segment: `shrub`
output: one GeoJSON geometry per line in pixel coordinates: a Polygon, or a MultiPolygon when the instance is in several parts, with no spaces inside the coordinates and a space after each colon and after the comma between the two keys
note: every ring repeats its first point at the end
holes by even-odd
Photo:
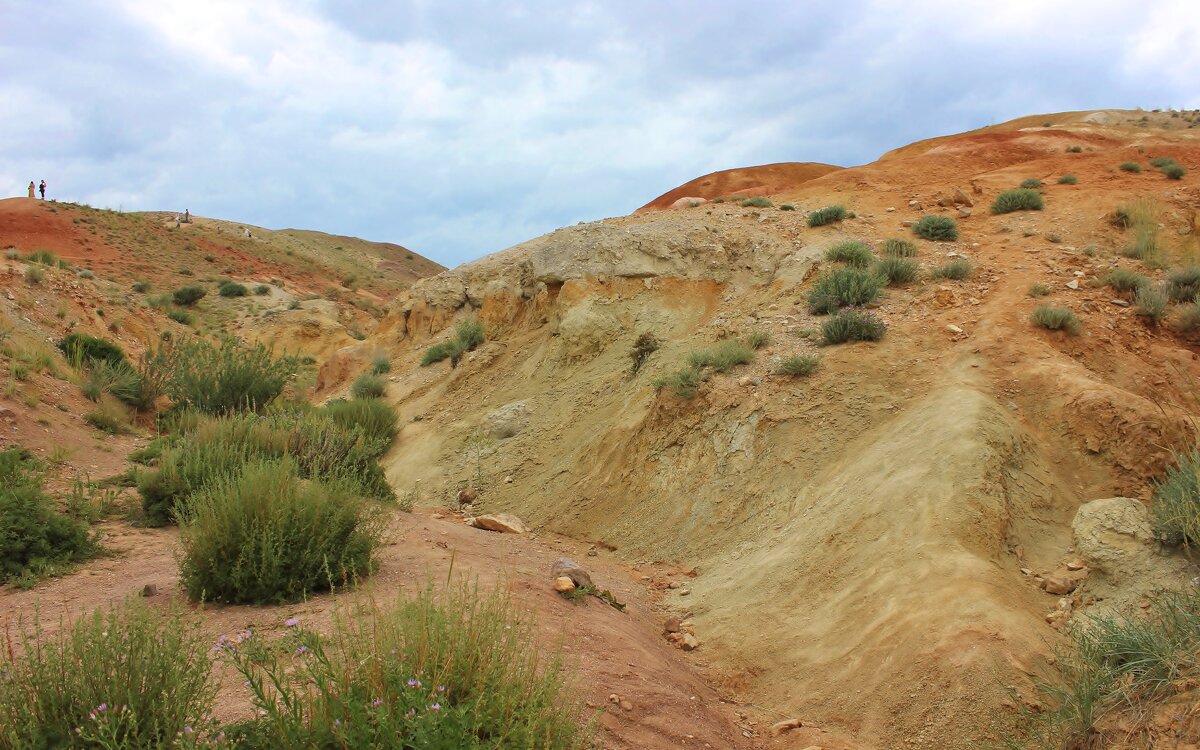
{"type": "Polygon", "coordinates": [[[815,355],[797,355],[784,359],[780,366],[780,372],[786,375],[798,377],[808,376],[814,373],[818,368],[821,360],[815,355]]]}
{"type": "Polygon", "coordinates": [[[957,280],[963,280],[969,277],[973,271],[973,267],[969,261],[963,258],[955,258],[933,269],[932,274],[933,278],[957,280]]]}
{"type": "Polygon", "coordinates": [[[1080,334],[1082,326],[1074,312],[1070,309],[1054,307],[1050,305],[1043,304],[1038,306],[1034,311],[1031,317],[1033,323],[1040,327],[1055,331],[1062,330],[1073,336],[1080,334]]]}
{"type": "Polygon", "coordinates": [[[632,374],[636,375],[639,371],[649,356],[661,346],[660,341],[651,333],[642,333],[636,340],[630,353],[630,357],[632,361],[632,374]]]}
{"type": "Polygon", "coordinates": [[[1042,196],[1037,190],[1023,189],[1005,191],[999,194],[991,206],[992,214],[1003,214],[1021,210],[1041,210],[1045,207],[1042,196]]]}
{"type": "Polygon", "coordinates": [[[746,364],[753,361],[754,355],[753,349],[740,342],[728,339],[718,342],[713,348],[692,352],[689,356],[689,365],[695,369],[710,368],[717,372],[723,373],[727,372],[735,366],[746,364]]]}
{"type": "Polygon", "coordinates": [[[87,269],[82,269],[77,272],[77,277],[84,279],[94,279],[94,274],[91,270],[87,269]]]}
{"type": "Polygon", "coordinates": [[[770,200],[762,196],[756,196],[740,202],[742,207],[770,207],[774,204],[770,200]]]}
{"type": "Polygon", "coordinates": [[[390,360],[385,353],[379,352],[372,358],[371,369],[372,374],[380,375],[389,372],[391,368],[390,360]]]}
{"type": "Polygon", "coordinates": [[[258,296],[263,296],[269,294],[271,290],[270,286],[265,284],[261,284],[254,287],[254,294],[258,296]]]}
{"type": "MultiPolygon", "coordinates": [[[[37,577],[53,573],[61,567],[94,555],[96,546],[84,523],[56,513],[51,500],[42,490],[42,466],[36,462],[22,449],[11,448],[0,451],[0,583],[9,582],[29,586],[37,577]]],[[[11,680],[0,678],[0,696],[11,680]]],[[[0,718],[4,711],[4,700],[0,698],[0,718]]],[[[3,731],[4,722],[0,721],[0,738],[3,731]]]]}
{"type": "Polygon", "coordinates": [[[1110,271],[1104,278],[1105,282],[1112,288],[1117,291],[1125,293],[1134,292],[1138,289],[1148,284],[1150,280],[1145,276],[1128,269],[1120,268],[1110,271]]]}
{"type": "Polygon", "coordinates": [[[807,222],[809,227],[818,227],[842,221],[847,217],[847,209],[842,205],[825,207],[811,212],[807,216],[807,222]]]}
{"type": "Polygon", "coordinates": [[[660,390],[666,388],[671,391],[674,396],[681,399],[693,399],[698,393],[698,389],[704,378],[700,371],[692,367],[687,367],[668,375],[656,379],[653,384],[655,388],[660,390]]]}
{"type": "Polygon", "coordinates": [[[770,334],[764,331],[754,331],[746,339],[746,343],[752,350],[757,350],[762,348],[769,344],[771,339],[770,334]]]}
{"type": "Polygon", "coordinates": [[[914,257],[918,255],[918,249],[915,243],[901,239],[892,238],[884,241],[883,248],[883,255],[891,257],[914,257]]]}
{"type": "Polygon", "coordinates": [[[185,310],[173,310],[167,313],[168,318],[183,325],[190,325],[193,323],[194,319],[193,315],[185,310]]]}
{"type": "Polygon", "coordinates": [[[1022,189],[1036,189],[1042,187],[1043,184],[1041,180],[1036,178],[1030,178],[1022,181],[1019,186],[1022,189]]]}
{"type": "Polygon", "coordinates": [[[876,263],[874,270],[875,274],[887,280],[887,284],[903,284],[912,282],[918,277],[920,265],[911,259],[900,257],[885,257],[876,263]]]}
{"type": "Polygon", "coordinates": [[[456,326],[456,337],[463,345],[466,351],[472,351],[485,341],[485,331],[482,323],[475,319],[469,319],[462,322],[456,326]]]}
{"type": "Polygon", "coordinates": [[[45,272],[35,267],[31,267],[26,270],[24,277],[28,285],[39,285],[45,280],[45,272]]]}
{"type": "Polygon", "coordinates": [[[1135,295],[1135,306],[1137,314],[1148,319],[1156,324],[1162,321],[1166,316],[1168,306],[1169,296],[1164,286],[1146,284],[1137,288],[1135,295]]]}
{"type": "Polygon", "coordinates": [[[1179,307],[1176,325],[1178,329],[1181,333],[1193,334],[1200,329],[1200,302],[1192,302],[1179,307]]]}
{"type": "Polygon", "coordinates": [[[175,304],[182,306],[192,306],[207,294],[206,290],[199,286],[192,285],[178,288],[172,294],[172,298],[175,304]]]}
{"type": "Polygon", "coordinates": [[[84,421],[91,426],[104,432],[114,435],[122,434],[128,431],[126,416],[109,403],[101,402],[98,408],[85,414],[84,421]]]}
{"type": "Polygon", "coordinates": [[[1175,159],[1168,157],[1156,157],[1149,160],[1149,164],[1156,169],[1160,169],[1176,163],[1175,159]]]}
{"type": "Polygon", "coordinates": [[[1133,173],[1139,173],[1143,170],[1140,165],[1134,162],[1124,162],[1118,166],[1123,171],[1133,173]]]}
{"type": "Polygon", "coordinates": [[[1028,292],[1029,296],[1037,298],[1045,296],[1051,293],[1052,289],[1049,285],[1042,283],[1036,283],[1031,286],[1028,292]]]}
{"type": "Polygon", "coordinates": [[[858,310],[845,310],[830,318],[822,324],[822,333],[825,342],[829,344],[837,344],[849,341],[878,341],[883,337],[887,329],[886,324],[874,314],[858,310]]]}
{"type": "Polygon", "coordinates": [[[1057,184],[1064,184],[1073,185],[1077,184],[1078,180],[1076,176],[1072,174],[1069,174],[1061,176],[1057,179],[1057,184]]]}
{"type": "Polygon", "coordinates": [[[176,406],[193,408],[209,414],[223,414],[238,410],[257,410],[266,406],[277,397],[299,369],[298,359],[288,356],[275,358],[271,349],[261,343],[245,347],[232,338],[226,338],[219,347],[199,339],[165,343],[148,355],[146,369],[172,399],[176,406]]]}
{"type": "Polygon", "coordinates": [[[851,268],[839,268],[821,276],[808,294],[808,306],[811,313],[818,314],[829,314],[845,306],[857,306],[867,304],[877,299],[884,283],[882,278],[874,274],[851,268]]]}
{"type": "MultiPolygon", "coordinates": [[[[148,380],[130,364],[124,361],[114,364],[107,361],[100,361],[91,371],[87,383],[91,386],[87,392],[108,392],[120,401],[141,411],[148,410],[159,395],[153,382],[148,380]]],[[[97,401],[98,397],[90,400],[97,401]]]]}
{"type": "Polygon", "coordinates": [[[394,439],[398,417],[392,406],[376,398],[356,398],[352,400],[337,399],[326,404],[324,410],[336,424],[348,430],[358,427],[370,440],[382,442],[385,447],[390,445],[394,439]]]}
{"type": "Polygon", "coordinates": [[[459,324],[456,328],[456,334],[454,339],[433,346],[425,352],[420,362],[421,366],[427,366],[445,359],[450,359],[452,367],[456,367],[459,360],[464,353],[473,350],[485,341],[485,331],[483,325],[475,319],[469,319],[459,324]]]}
{"type": "Polygon", "coordinates": [[[327,636],[298,625],[278,642],[229,642],[228,656],[251,689],[259,719],[248,729],[259,737],[255,747],[351,748],[543,748],[547,750],[583,750],[594,746],[592,722],[587,721],[580,691],[570,689],[561,657],[542,658],[531,623],[522,620],[503,587],[484,594],[475,585],[461,584],[438,594],[429,585],[412,600],[400,598],[391,607],[365,603],[337,616],[333,635],[327,636]]]}
{"type": "Polygon", "coordinates": [[[97,610],[50,636],[37,629],[21,631],[18,639],[21,656],[4,665],[5,679],[0,680],[0,746],[15,748],[120,748],[124,750],[149,750],[174,746],[185,732],[199,729],[210,713],[214,691],[209,679],[208,641],[194,624],[187,623],[179,609],[162,612],[133,599],[105,614],[97,610]]]}
{"type": "Polygon", "coordinates": [[[785,211],[795,211],[796,209],[794,205],[790,204],[781,204],[779,207],[780,210],[785,211]]]}
{"type": "Polygon", "coordinates": [[[1066,148],[1067,153],[1079,153],[1083,150],[1081,146],[1073,145],[1066,148]]]}
{"type": "Polygon", "coordinates": [[[66,267],[52,252],[44,249],[31,252],[25,259],[26,261],[51,267],[59,266],[66,267]]]}
{"type": "Polygon", "coordinates": [[[927,215],[918,220],[912,227],[914,234],[924,239],[936,241],[954,241],[960,238],[956,222],[948,217],[933,215],[927,215]]]}
{"type": "Polygon", "coordinates": [[[834,245],[827,250],[824,257],[829,262],[843,262],[852,267],[865,268],[869,266],[874,259],[871,249],[864,243],[857,241],[844,241],[834,245]]]}
{"type": "Polygon", "coordinates": [[[146,281],[136,281],[132,286],[132,291],[136,293],[145,293],[149,291],[151,287],[150,283],[146,281]]]}
{"type": "Polygon", "coordinates": [[[1176,456],[1176,465],[1168,470],[1162,481],[1157,484],[1151,508],[1156,535],[1166,544],[1190,546],[1200,544],[1200,450],[1194,447],[1187,453],[1176,456]]]}
{"type": "Polygon", "coordinates": [[[1167,277],[1167,292],[1171,300],[1179,302],[1194,300],[1200,292],[1200,266],[1189,266],[1171,272],[1167,277]]]}
{"type": "Polygon", "coordinates": [[[218,286],[218,295],[229,298],[246,296],[249,293],[247,287],[241,284],[227,280],[222,280],[218,286]]]}
{"type": "Polygon", "coordinates": [[[386,381],[380,376],[369,373],[363,373],[354,382],[351,387],[350,391],[353,398],[358,399],[380,398],[386,394],[386,381]]]}
{"type": "Polygon", "coordinates": [[[1186,169],[1180,165],[1176,164],[1165,166],[1162,171],[1169,179],[1176,180],[1182,179],[1182,178],[1186,173],[1186,169]]]}
{"type": "Polygon", "coordinates": [[[380,542],[382,524],[380,516],[346,484],[316,480],[301,481],[289,460],[249,463],[238,472],[215,479],[181,507],[181,583],[192,598],[233,603],[278,603],[299,601],[310,593],[342,587],[371,572],[373,555],[380,542]]]}

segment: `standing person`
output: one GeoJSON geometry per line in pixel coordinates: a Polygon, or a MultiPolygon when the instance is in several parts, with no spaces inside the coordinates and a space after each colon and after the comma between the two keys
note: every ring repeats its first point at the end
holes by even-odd
{"type": "Polygon", "coordinates": [[[42,201],[45,200],[46,184],[45,179],[41,180],[39,188],[42,201]]]}
{"type": "Polygon", "coordinates": [[[184,223],[190,223],[190,211],[189,209],[185,209],[184,223]]]}
{"type": "Polygon", "coordinates": [[[31,199],[35,198],[35,185],[34,181],[30,181],[28,188],[28,197],[31,199]]]}

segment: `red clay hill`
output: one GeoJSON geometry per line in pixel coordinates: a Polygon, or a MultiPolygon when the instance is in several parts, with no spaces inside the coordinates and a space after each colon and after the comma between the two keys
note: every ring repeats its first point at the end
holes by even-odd
{"type": "Polygon", "coordinates": [[[749,196],[768,195],[795,188],[808,181],[841,169],[833,165],[810,162],[782,162],[771,164],[717,171],[695,179],[667,192],[638,209],[635,213],[671,208],[673,203],[682,198],[703,198],[708,200],[737,194],[749,196]]]}

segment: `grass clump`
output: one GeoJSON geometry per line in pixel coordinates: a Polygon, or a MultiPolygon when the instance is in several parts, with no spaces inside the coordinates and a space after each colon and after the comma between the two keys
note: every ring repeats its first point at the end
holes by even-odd
{"type": "Polygon", "coordinates": [[[838,344],[850,341],[879,341],[885,334],[888,326],[875,314],[859,310],[847,310],[833,316],[822,324],[822,335],[826,344],[838,344]]]}
{"type": "Polygon", "coordinates": [[[842,307],[863,305],[874,301],[878,298],[885,281],[875,274],[852,268],[839,268],[821,276],[808,294],[808,309],[814,314],[827,314],[835,312],[842,307]]]}
{"type": "Polygon", "coordinates": [[[183,325],[191,325],[194,321],[194,316],[185,310],[172,310],[167,313],[167,317],[172,320],[183,325]]]}
{"type": "Polygon", "coordinates": [[[873,262],[874,256],[869,246],[859,241],[844,241],[834,245],[827,250],[824,257],[829,262],[844,262],[849,266],[859,268],[866,268],[873,262]]]}
{"type": "Polygon", "coordinates": [[[353,398],[358,399],[375,399],[382,398],[386,392],[386,380],[381,376],[370,373],[363,373],[353,383],[350,391],[353,398]]]}
{"type": "Polygon", "coordinates": [[[791,204],[781,204],[778,208],[782,211],[795,211],[796,207],[791,204]]]}
{"type": "Polygon", "coordinates": [[[700,385],[704,381],[704,377],[700,371],[692,367],[686,367],[668,375],[656,379],[653,384],[656,389],[660,390],[665,388],[678,398],[688,400],[696,397],[700,385]]]}
{"type": "Polygon", "coordinates": [[[1149,164],[1156,169],[1163,169],[1163,168],[1177,163],[1172,157],[1154,157],[1149,160],[1149,164]]]}
{"type": "Polygon", "coordinates": [[[1191,547],[1200,544],[1200,448],[1194,447],[1188,452],[1177,456],[1175,466],[1169,469],[1161,482],[1157,484],[1151,508],[1155,532],[1161,541],[1167,544],[1191,547]]]}
{"type": "Polygon", "coordinates": [[[743,201],[739,204],[743,207],[759,207],[761,208],[770,207],[774,204],[770,200],[762,196],[756,196],[743,201]]]}
{"type": "Polygon", "coordinates": [[[991,213],[996,214],[1003,214],[1023,210],[1042,210],[1044,206],[1044,201],[1040,192],[1030,189],[1022,188],[1020,189],[1004,191],[997,196],[991,207],[991,213]]]}
{"type": "Polygon", "coordinates": [[[933,215],[927,215],[918,220],[912,227],[914,234],[924,239],[935,241],[954,241],[960,238],[956,222],[949,217],[933,215]]]}
{"type": "Polygon", "coordinates": [[[1200,294],[1200,266],[1188,266],[1175,270],[1168,274],[1166,282],[1168,295],[1170,299],[1177,302],[1192,301],[1200,294]]]}
{"type": "Polygon", "coordinates": [[[546,750],[583,750],[593,746],[593,728],[586,716],[581,693],[570,688],[561,656],[541,657],[532,624],[520,618],[508,594],[499,586],[489,594],[464,583],[436,593],[430,585],[411,600],[400,598],[392,605],[363,604],[337,616],[333,634],[325,635],[298,625],[278,642],[262,642],[256,637],[227,645],[228,657],[250,688],[259,718],[252,725],[232,728],[256,735],[255,747],[354,748],[538,748],[546,750]]]}
{"type": "Polygon", "coordinates": [[[176,407],[186,407],[210,414],[225,414],[240,410],[259,410],[271,403],[282,391],[299,370],[299,361],[294,357],[287,356],[276,358],[272,350],[262,343],[246,346],[231,338],[227,338],[218,346],[199,339],[165,343],[147,356],[145,369],[170,397],[176,407]]]}
{"type": "Polygon", "coordinates": [[[811,355],[797,355],[784,359],[780,366],[780,372],[786,375],[796,377],[805,377],[811,375],[819,368],[820,362],[819,356],[811,355]]]}
{"type": "Polygon", "coordinates": [[[1104,279],[1108,286],[1119,292],[1126,293],[1135,292],[1140,288],[1150,283],[1149,278],[1143,275],[1128,269],[1121,268],[1117,268],[1107,274],[1104,279]]]}
{"type": "Polygon", "coordinates": [[[327,403],[323,408],[335,424],[347,430],[359,428],[368,439],[386,446],[391,444],[395,436],[398,417],[393,407],[378,399],[372,398],[356,398],[351,400],[338,399],[327,403]]]}
{"type": "Polygon", "coordinates": [[[1135,162],[1125,162],[1119,165],[1119,168],[1123,171],[1131,173],[1140,173],[1142,170],[1141,166],[1135,162]]]}
{"type": "Polygon", "coordinates": [[[1057,184],[1061,184],[1074,185],[1078,183],[1078,179],[1074,174],[1061,175],[1057,180],[1057,184]]]}
{"type": "Polygon", "coordinates": [[[915,243],[902,239],[892,238],[884,241],[882,252],[884,256],[893,257],[914,257],[918,255],[918,249],[915,243]]]}
{"type": "Polygon", "coordinates": [[[1154,324],[1160,323],[1166,316],[1168,307],[1169,296],[1164,286],[1147,284],[1137,288],[1134,299],[1136,312],[1140,316],[1147,318],[1154,324]]]}
{"type": "Polygon", "coordinates": [[[380,352],[375,355],[372,359],[370,373],[377,375],[381,375],[391,371],[391,363],[386,353],[380,352]]]}
{"type": "Polygon", "coordinates": [[[25,272],[24,276],[26,283],[32,286],[40,285],[45,279],[45,273],[40,269],[34,267],[30,267],[25,272]]]}
{"type": "Polygon", "coordinates": [[[1034,311],[1031,317],[1033,323],[1038,326],[1050,330],[1057,331],[1062,330],[1073,336],[1079,334],[1082,329],[1081,323],[1073,311],[1069,309],[1055,307],[1044,304],[1038,306],[1034,311]]]}
{"type": "Polygon", "coordinates": [[[271,290],[271,286],[264,284],[258,284],[253,290],[255,295],[259,296],[263,296],[269,294],[271,290]]]}
{"type": "Polygon", "coordinates": [[[1170,179],[1175,180],[1180,180],[1186,173],[1186,169],[1178,164],[1171,164],[1162,169],[1163,174],[1170,179]]]}
{"type": "MultiPolygon", "coordinates": [[[[51,500],[43,491],[43,466],[21,448],[10,448],[0,452],[0,583],[11,583],[24,587],[30,586],[40,577],[54,573],[63,567],[92,556],[96,550],[95,542],[84,523],[55,512],[51,500]]],[[[0,695],[11,680],[0,679],[0,695]]],[[[5,712],[0,699],[0,717],[5,712]]]]}
{"type": "Polygon", "coordinates": [[[107,362],[111,364],[121,364],[127,362],[126,355],[120,346],[106,340],[80,333],[73,333],[66,336],[59,344],[59,348],[67,359],[77,366],[91,367],[101,362],[107,362]]]}
{"type": "Polygon", "coordinates": [[[842,221],[847,217],[848,213],[845,206],[838,205],[821,208],[811,212],[807,216],[807,222],[809,227],[818,227],[842,221]]]}
{"type": "Polygon", "coordinates": [[[133,599],[105,614],[97,610],[49,637],[36,627],[31,631],[23,628],[17,639],[21,656],[0,661],[0,720],[0,746],[12,748],[120,748],[124,750],[149,750],[175,746],[185,734],[202,730],[211,708],[215,690],[209,682],[208,641],[178,608],[161,612],[133,599]]]}
{"type": "Polygon", "coordinates": [[[973,267],[969,261],[963,258],[955,258],[933,269],[932,276],[939,279],[963,280],[969,277],[973,271],[973,267]]]}
{"type": "Polygon", "coordinates": [[[451,340],[434,345],[423,354],[420,365],[424,367],[446,359],[450,359],[452,367],[456,367],[463,354],[476,348],[485,341],[485,330],[481,322],[475,319],[469,319],[457,325],[455,337],[451,340]]]}
{"type": "Polygon", "coordinates": [[[1078,145],[1074,145],[1066,147],[1066,152],[1071,153],[1081,153],[1083,149],[1078,145]]]}
{"type": "Polygon", "coordinates": [[[1041,180],[1037,178],[1029,178],[1022,181],[1019,186],[1022,189],[1039,189],[1043,184],[1041,180]]]}
{"type": "Polygon", "coordinates": [[[1050,285],[1043,283],[1034,283],[1027,292],[1030,297],[1039,298],[1049,295],[1052,291],[1050,285]]]}
{"type": "Polygon", "coordinates": [[[172,292],[172,300],[175,304],[186,307],[189,307],[194,305],[207,294],[206,290],[199,286],[195,285],[191,285],[178,288],[172,292]]]}
{"type": "Polygon", "coordinates": [[[148,292],[151,288],[150,282],[144,281],[136,281],[132,286],[132,291],[136,293],[144,293],[148,292]]]}
{"type": "Polygon", "coordinates": [[[382,519],[348,484],[311,479],[303,482],[288,460],[254,462],[214,480],[180,507],[181,581],[191,598],[232,603],[278,603],[299,601],[311,592],[336,589],[371,573],[373,555],[380,543],[382,519]]]}
{"type": "Polygon", "coordinates": [[[112,435],[119,435],[129,431],[127,419],[123,413],[109,402],[101,402],[98,408],[85,414],[83,421],[94,428],[112,435]]]}
{"type": "Polygon", "coordinates": [[[658,338],[651,333],[647,332],[639,335],[635,341],[633,347],[630,352],[630,357],[632,361],[632,370],[631,375],[636,375],[640,370],[649,356],[660,348],[661,344],[658,338]]]}
{"type": "Polygon", "coordinates": [[[244,297],[249,293],[247,287],[239,283],[228,280],[222,280],[218,285],[218,294],[223,297],[229,298],[236,297],[244,297]]]}
{"type": "Polygon", "coordinates": [[[768,345],[771,340],[770,334],[765,331],[755,331],[746,337],[746,343],[751,349],[756,350],[760,349],[768,345]]]}
{"type": "Polygon", "coordinates": [[[894,284],[904,284],[909,283],[917,279],[920,267],[916,261],[907,258],[897,257],[885,257],[877,262],[874,268],[875,274],[885,279],[889,285],[894,284]]]}
{"type": "Polygon", "coordinates": [[[694,352],[689,355],[689,365],[694,369],[699,370],[705,368],[709,368],[717,372],[724,373],[739,365],[747,364],[754,359],[754,351],[752,347],[739,341],[728,339],[717,343],[714,347],[694,352]]]}

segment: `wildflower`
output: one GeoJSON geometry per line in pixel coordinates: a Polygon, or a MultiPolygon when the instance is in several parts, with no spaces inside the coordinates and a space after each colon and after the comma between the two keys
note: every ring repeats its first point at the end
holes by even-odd
{"type": "Polygon", "coordinates": [[[96,712],[101,712],[106,711],[108,707],[107,703],[101,703],[100,705],[96,707],[96,712]]]}
{"type": "Polygon", "coordinates": [[[335,719],[334,725],[335,727],[339,727],[341,726],[341,722],[340,719],[335,719]]]}
{"type": "Polygon", "coordinates": [[[441,706],[440,703],[436,702],[429,706],[429,710],[437,711],[441,710],[441,706]]]}
{"type": "Polygon", "coordinates": [[[189,725],[185,725],[184,730],[185,733],[189,733],[193,732],[193,728],[189,725]]]}
{"type": "Polygon", "coordinates": [[[420,686],[420,682],[414,678],[410,678],[407,682],[408,687],[415,688],[420,686]]]}
{"type": "Polygon", "coordinates": [[[306,646],[302,645],[296,649],[295,654],[298,655],[302,655],[310,651],[306,646]]]}
{"type": "Polygon", "coordinates": [[[286,619],[284,623],[286,627],[292,628],[297,626],[300,622],[299,618],[293,617],[286,619]]]}
{"type": "Polygon", "coordinates": [[[413,717],[416,713],[414,708],[410,708],[408,712],[406,713],[406,717],[413,717]]]}
{"type": "Polygon", "coordinates": [[[444,685],[439,685],[435,688],[437,692],[445,692],[446,689],[444,685]]]}
{"type": "Polygon", "coordinates": [[[375,698],[372,702],[372,707],[379,707],[382,703],[382,699],[380,698],[375,698]]]}

